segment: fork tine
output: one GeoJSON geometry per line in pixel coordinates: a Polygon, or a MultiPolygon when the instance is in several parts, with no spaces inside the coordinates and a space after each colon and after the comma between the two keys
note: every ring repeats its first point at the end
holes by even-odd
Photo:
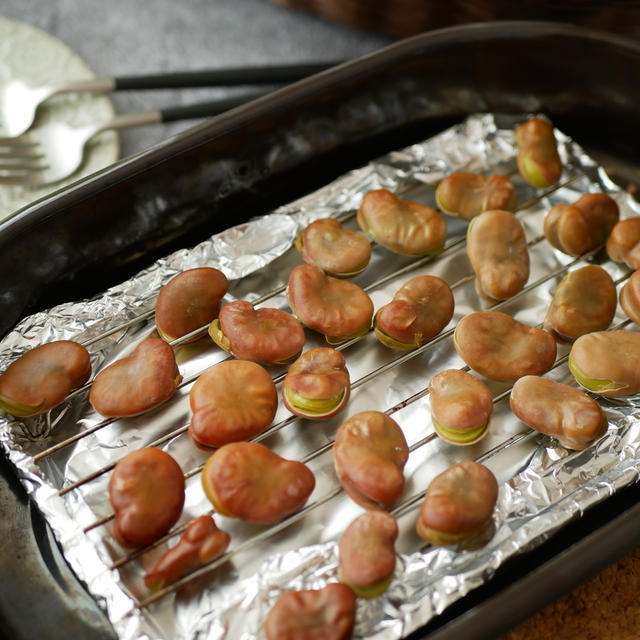
{"type": "Polygon", "coordinates": [[[28,134],[10,138],[0,138],[0,186],[38,186],[46,183],[48,172],[51,168],[50,164],[39,140],[28,134]]]}
{"type": "Polygon", "coordinates": [[[14,162],[6,162],[0,159],[0,176],[8,172],[19,171],[40,171],[48,168],[50,166],[39,163],[37,159],[31,160],[24,160],[16,157],[14,162]]]}
{"type": "Polygon", "coordinates": [[[37,146],[38,142],[34,140],[27,135],[23,135],[14,137],[0,137],[0,147],[19,148],[32,148],[37,146]]]}
{"type": "Polygon", "coordinates": [[[3,155],[0,151],[0,185],[35,185],[43,182],[44,171],[50,168],[49,164],[41,162],[42,154],[36,156],[22,157],[9,154],[3,155]]]}
{"type": "Polygon", "coordinates": [[[22,172],[17,171],[5,174],[0,170],[0,185],[5,186],[36,186],[42,183],[42,180],[39,173],[33,170],[22,172]]]}
{"type": "Polygon", "coordinates": [[[21,158],[35,160],[44,157],[40,150],[35,148],[19,148],[21,147],[10,150],[0,148],[0,162],[17,158],[21,158]]]}
{"type": "Polygon", "coordinates": [[[46,160],[42,154],[35,154],[31,155],[25,154],[4,154],[0,151],[0,172],[3,171],[15,169],[31,169],[46,168],[47,165],[46,160]]]}

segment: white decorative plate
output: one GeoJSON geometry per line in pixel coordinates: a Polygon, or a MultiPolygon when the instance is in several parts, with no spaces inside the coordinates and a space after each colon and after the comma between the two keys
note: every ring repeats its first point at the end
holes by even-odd
{"type": "MultiPolygon", "coordinates": [[[[12,79],[21,79],[32,85],[59,83],[95,78],[94,74],[87,64],[64,43],[45,32],[26,23],[5,18],[0,15],[0,85],[12,79]]],[[[119,155],[119,141],[116,133],[111,131],[97,136],[87,147],[83,164],[71,177],[54,184],[41,187],[6,186],[0,185],[0,223],[23,207],[43,196],[102,168],[116,161],[119,155]]],[[[74,126],[109,120],[115,113],[112,102],[104,95],[84,93],[57,95],[39,108],[34,126],[39,126],[52,120],[62,120],[74,126]]],[[[3,135],[0,115],[0,136],[3,135]]]]}

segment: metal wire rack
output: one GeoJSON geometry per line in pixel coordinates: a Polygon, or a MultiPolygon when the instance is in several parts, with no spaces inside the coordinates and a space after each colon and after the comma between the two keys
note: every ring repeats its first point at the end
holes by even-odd
{"type": "MultiPolygon", "coordinates": [[[[230,549],[217,559],[164,588],[149,595],[135,595],[140,590],[124,583],[135,609],[144,609],[200,578],[212,575],[215,570],[246,550],[264,544],[294,524],[304,520],[310,513],[340,496],[342,490],[336,478],[333,485],[319,495],[317,488],[306,507],[276,524],[263,528],[235,544],[233,538],[230,549]]],[[[397,290],[404,277],[453,259],[465,263],[466,273],[447,283],[455,293],[470,297],[475,275],[461,254],[465,247],[465,236],[463,231],[453,236],[440,254],[426,258],[408,260],[396,257],[394,267],[362,287],[371,294],[393,285],[397,290]]],[[[443,344],[450,345],[456,322],[455,316],[451,324],[437,336],[418,348],[407,352],[394,352],[381,363],[351,382],[352,392],[420,357],[427,357],[443,344]]],[[[510,299],[482,307],[494,310],[510,308],[522,302],[530,293],[539,291],[580,263],[602,255],[600,247],[578,258],[563,257],[557,267],[536,274],[523,290],[510,299]]],[[[48,460],[119,421],[111,418],[98,420],[87,428],[79,428],[77,432],[40,450],[33,458],[34,463],[45,466],[48,460]]],[[[109,570],[119,570],[162,546],[186,529],[187,522],[175,527],[168,533],[148,546],[129,551],[120,549],[109,566],[109,570]]],[[[153,310],[149,310],[84,342],[84,346],[89,348],[116,334],[127,336],[130,329],[144,327],[147,333],[153,331],[153,310]]],[[[116,462],[111,462],[73,480],[64,477],[56,493],[60,497],[71,496],[93,482],[100,481],[114,468],[116,462]]],[[[486,462],[504,451],[536,436],[535,432],[525,427],[473,457],[480,462],[486,462]]],[[[519,217],[528,216],[530,211],[572,184],[578,176],[570,175],[564,182],[525,201],[516,212],[519,217]]],[[[273,424],[252,440],[261,442],[294,424],[304,422],[294,415],[284,415],[280,412],[273,424]]],[[[418,491],[404,498],[394,506],[391,513],[400,518],[412,513],[419,505],[427,486],[421,486],[418,491]]],[[[161,447],[178,439],[187,438],[188,423],[184,423],[145,443],[145,446],[161,447]]],[[[424,386],[383,410],[390,416],[428,397],[428,388],[424,386]]],[[[330,437],[298,458],[306,464],[331,453],[334,439],[330,437]]],[[[213,364],[230,357],[218,351],[213,362],[208,361],[185,377],[178,388],[184,394],[203,371],[213,364]]],[[[438,439],[429,425],[425,425],[422,436],[410,443],[410,456],[438,439]]],[[[285,287],[280,285],[250,300],[256,306],[274,300],[281,306],[285,287]]],[[[86,394],[91,386],[91,382],[71,393],[57,412],[72,403],[86,404],[86,394]]],[[[199,338],[207,341],[206,326],[170,343],[176,349],[199,338]]],[[[82,526],[85,535],[104,526],[114,518],[113,513],[107,513],[82,526]]],[[[349,353],[355,345],[371,342],[374,338],[371,333],[346,342],[338,346],[339,350],[349,353]]],[[[539,233],[529,233],[528,246],[530,250],[544,246],[545,238],[539,233]]],[[[494,389],[494,405],[499,404],[509,397],[511,386],[494,389]]],[[[185,480],[198,477],[204,465],[200,464],[184,469],[185,480]]],[[[616,265],[616,285],[621,285],[631,274],[616,265]]],[[[342,223],[353,223],[354,211],[337,216],[342,223]]],[[[561,369],[567,360],[567,354],[558,356],[553,369],[561,369]]],[[[277,385],[285,376],[283,370],[274,370],[272,378],[277,385]]],[[[47,428],[43,442],[56,424],[56,419],[47,417],[47,428]]],[[[629,321],[619,317],[616,328],[625,326],[629,321]]],[[[292,247],[289,260],[300,261],[292,247]]],[[[385,255],[385,248],[374,246],[374,252],[385,255]]],[[[109,535],[105,527],[100,535],[109,535]]],[[[428,378],[438,370],[430,370],[428,378]]],[[[234,286],[229,297],[234,298],[234,286]]]]}

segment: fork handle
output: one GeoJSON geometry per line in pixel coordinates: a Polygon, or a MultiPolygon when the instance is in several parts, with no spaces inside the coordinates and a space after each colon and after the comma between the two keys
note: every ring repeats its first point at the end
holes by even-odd
{"type": "Polygon", "coordinates": [[[183,105],[156,110],[118,115],[99,126],[93,131],[92,135],[105,130],[115,129],[120,130],[134,127],[164,123],[185,119],[210,117],[247,102],[259,95],[264,95],[265,91],[259,94],[241,95],[223,99],[187,105],[183,105]]]}

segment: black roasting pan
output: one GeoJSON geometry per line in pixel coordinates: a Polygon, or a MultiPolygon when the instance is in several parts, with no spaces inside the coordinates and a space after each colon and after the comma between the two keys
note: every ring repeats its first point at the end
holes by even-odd
{"type": "MultiPolygon", "coordinates": [[[[6,334],[22,317],[58,303],[88,297],[126,279],[174,249],[191,246],[216,232],[274,209],[391,150],[428,137],[475,112],[515,113],[544,112],[563,131],[577,140],[619,183],[632,189],[640,180],[640,41],[595,30],[555,23],[506,21],[474,24],[424,33],[302,81],[211,120],[37,202],[0,224],[0,335],[6,334]]],[[[637,546],[640,487],[633,485],[594,508],[534,550],[509,561],[487,583],[452,606],[411,638],[493,638],[637,546]]],[[[4,578],[0,585],[0,638],[108,638],[114,634],[98,608],[73,579],[36,509],[30,503],[3,457],[0,487],[0,564],[4,578]]]]}

